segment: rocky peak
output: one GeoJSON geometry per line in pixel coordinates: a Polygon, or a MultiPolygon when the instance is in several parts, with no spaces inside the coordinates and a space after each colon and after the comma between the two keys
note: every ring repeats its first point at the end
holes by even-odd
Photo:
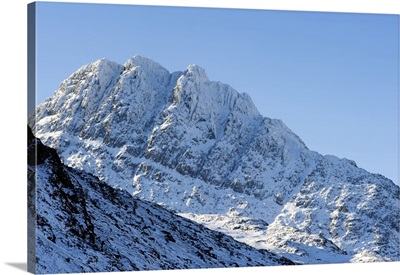
{"type": "Polygon", "coordinates": [[[155,81],[161,85],[167,85],[171,76],[170,72],[165,68],[158,63],[148,58],[139,55],[135,55],[124,63],[125,73],[134,71],[136,77],[139,76],[143,78],[150,78],[148,79],[142,79],[149,82],[151,81],[155,81]]]}
{"type": "Polygon", "coordinates": [[[195,64],[194,64],[187,66],[187,69],[184,74],[188,81],[191,81],[195,83],[195,85],[200,85],[198,84],[204,83],[209,81],[208,76],[205,70],[201,67],[195,64]]]}
{"type": "MultiPolygon", "coordinates": [[[[356,188],[349,194],[341,194],[340,187],[372,184],[391,186],[388,204],[392,213],[398,213],[398,197],[392,195],[399,189],[389,180],[359,168],[351,162],[313,152],[280,120],[262,117],[247,94],[239,93],[227,84],[209,80],[204,70],[196,65],[190,65],[185,72],[172,74],[155,62],[137,55],[122,66],[111,65],[104,61],[104,74],[81,69],[75,74],[83,76],[67,79],[54,96],[38,107],[35,112],[37,121],[33,126],[35,134],[41,138],[45,144],[56,148],[65,163],[98,176],[103,180],[113,182],[138,197],[155,202],[180,213],[193,213],[201,215],[219,215],[228,220],[234,217],[246,217],[263,220],[270,225],[282,211],[287,223],[276,222],[277,239],[282,226],[304,223],[302,230],[312,239],[309,234],[317,234],[317,227],[307,222],[313,217],[331,217],[336,219],[335,210],[328,202],[327,192],[332,189],[331,194],[338,194],[337,201],[352,199],[353,209],[365,209],[363,193],[356,188]],[[318,187],[318,193],[300,195],[308,186],[318,187]],[[298,219],[293,214],[294,206],[298,207],[298,219]]],[[[360,252],[361,244],[353,245],[352,240],[343,237],[356,227],[347,227],[348,220],[338,217],[336,221],[341,231],[325,231],[326,238],[353,256],[360,252]]],[[[372,215],[370,223],[385,223],[382,236],[389,236],[400,230],[377,215],[372,215]]],[[[368,207],[378,209],[379,214],[388,211],[381,197],[373,196],[368,207]]],[[[371,251],[377,247],[377,240],[369,242],[364,248],[371,251]]],[[[390,259],[398,259],[398,255],[382,252],[390,259]]],[[[394,250],[398,245],[398,239],[388,245],[394,250]]],[[[326,228],[327,220],[321,219],[321,226],[326,228]]],[[[373,230],[368,232],[370,240],[374,239],[373,230]]],[[[247,232],[240,232],[240,236],[247,239],[247,232]]],[[[358,227],[362,225],[362,221],[354,220],[358,227]]],[[[358,213],[352,212],[347,216],[352,217],[358,213]]]]}

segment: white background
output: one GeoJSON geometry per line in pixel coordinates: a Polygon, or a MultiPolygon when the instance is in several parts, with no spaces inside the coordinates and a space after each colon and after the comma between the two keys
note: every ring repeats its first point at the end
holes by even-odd
{"type": "MultiPolygon", "coordinates": [[[[1,169],[0,196],[0,231],[0,274],[4,275],[21,274],[26,274],[26,260],[27,256],[26,247],[27,240],[26,233],[26,149],[27,99],[27,4],[31,1],[15,0],[2,0],[0,11],[1,28],[0,37],[0,78],[1,82],[0,89],[1,96],[0,103],[1,120],[0,129],[0,165],[1,169]]],[[[356,12],[400,14],[400,0],[337,0],[333,1],[289,0],[274,0],[264,1],[248,0],[244,1],[202,0],[171,0],[123,1],[112,1],[112,3],[166,5],[201,7],[225,7],[289,10],[356,12]]],[[[229,274],[253,273],[258,274],[328,274],[361,274],[365,273],[396,274],[400,271],[400,262],[392,263],[342,264],[297,266],[293,267],[277,267],[218,269],[179,271],[167,271],[141,272],[145,274],[216,274],[222,272],[229,274]]],[[[83,0],[87,3],[111,3],[110,1],[101,1],[83,0]]],[[[137,274],[137,272],[125,272],[122,274],[137,274]]],[[[117,274],[115,273],[96,273],[100,274],[117,274]]],[[[78,2],[65,0],[62,2],[78,2]]]]}

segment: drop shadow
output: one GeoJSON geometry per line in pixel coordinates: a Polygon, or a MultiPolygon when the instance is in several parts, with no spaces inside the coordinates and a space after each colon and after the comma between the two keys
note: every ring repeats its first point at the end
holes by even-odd
{"type": "Polygon", "coordinates": [[[5,264],[9,265],[10,266],[20,270],[28,272],[27,271],[27,263],[21,262],[6,262],[5,264]]]}

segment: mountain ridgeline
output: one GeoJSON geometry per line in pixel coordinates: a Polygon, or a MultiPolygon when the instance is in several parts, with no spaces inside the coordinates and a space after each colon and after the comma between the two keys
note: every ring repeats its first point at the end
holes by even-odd
{"type": "Polygon", "coordinates": [[[94,175],[112,186],[126,190],[135,197],[155,203],[210,228],[227,234],[256,248],[269,250],[301,263],[363,262],[400,260],[399,249],[399,187],[383,176],[370,173],[360,168],[352,161],[331,156],[323,156],[311,150],[280,120],[262,117],[247,94],[239,93],[228,85],[208,79],[205,69],[191,64],[185,71],[172,73],[154,61],[140,56],[135,56],[122,65],[103,59],[82,67],[61,83],[54,95],[39,105],[28,121],[33,131],[46,145],[55,148],[64,164],[94,175]]]}

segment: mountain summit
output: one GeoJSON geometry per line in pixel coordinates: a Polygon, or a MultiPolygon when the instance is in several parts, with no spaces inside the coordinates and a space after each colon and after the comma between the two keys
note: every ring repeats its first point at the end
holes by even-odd
{"type": "Polygon", "coordinates": [[[323,156],[311,150],[280,120],[263,117],[247,94],[238,92],[228,85],[208,79],[205,69],[193,64],[183,71],[171,73],[156,62],[137,55],[121,65],[103,59],[82,67],[61,83],[55,94],[37,107],[29,122],[35,134],[47,145],[56,149],[65,164],[92,174],[114,186],[125,189],[135,197],[153,202],[213,229],[230,235],[236,239],[258,248],[266,248],[300,263],[321,263],[367,261],[399,261],[399,187],[383,176],[370,173],[356,166],[355,162],[331,156],[323,156]]]}

